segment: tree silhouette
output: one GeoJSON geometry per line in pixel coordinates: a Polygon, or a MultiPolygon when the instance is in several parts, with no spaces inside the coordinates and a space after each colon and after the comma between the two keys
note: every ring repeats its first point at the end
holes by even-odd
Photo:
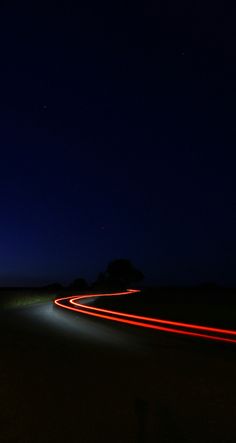
{"type": "Polygon", "coordinates": [[[88,289],[88,284],[84,278],[78,278],[76,279],[71,283],[70,288],[75,289],[79,291],[83,291],[88,289]]]}
{"type": "Polygon", "coordinates": [[[107,270],[106,273],[108,282],[115,285],[127,287],[126,286],[132,283],[135,283],[142,280],[144,277],[143,273],[139,270],[134,267],[130,260],[126,259],[116,259],[108,264],[107,270]]]}
{"type": "Polygon", "coordinates": [[[107,285],[107,278],[106,273],[102,272],[101,271],[98,275],[97,280],[93,283],[93,287],[95,288],[102,289],[106,287],[107,285]]]}
{"type": "Polygon", "coordinates": [[[62,290],[63,288],[62,284],[55,282],[57,283],[53,283],[46,285],[44,285],[42,289],[46,290],[44,291],[53,292],[57,292],[62,290]]]}

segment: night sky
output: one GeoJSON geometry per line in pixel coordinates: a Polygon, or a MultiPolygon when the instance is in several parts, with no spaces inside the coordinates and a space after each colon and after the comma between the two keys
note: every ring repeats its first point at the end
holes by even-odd
{"type": "Polygon", "coordinates": [[[80,275],[92,282],[112,258],[128,258],[145,273],[147,283],[166,284],[190,284],[214,282],[226,285],[236,285],[235,182],[235,80],[236,76],[235,41],[235,20],[231,10],[223,11],[217,1],[202,8],[190,2],[181,5],[177,2],[147,2],[128,8],[116,7],[112,1],[109,7],[102,7],[100,2],[85,2],[85,6],[70,7],[69,1],[53,7],[19,6],[15,8],[8,3],[0,9],[1,72],[0,127],[1,155],[0,190],[1,206],[0,229],[0,285],[21,285],[43,284],[56,281],[67,283],[80,275]]]}

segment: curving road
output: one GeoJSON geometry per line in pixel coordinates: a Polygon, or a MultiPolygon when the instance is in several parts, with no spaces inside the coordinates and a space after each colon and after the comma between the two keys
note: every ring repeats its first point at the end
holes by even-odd
{"type": "Polygon", "coordinates": [[[115,311],[89,306],[87,303],[91,302],[93,298],[102,297],[111,297],[123,295],[134,294],[141,292],[140,290],[129,289],[124,292],[120,292],[100,294],[74,295],[56,299],[54,302],[57,306],[68,310],[103,319],[154,330],[177,334],[184,336],[189,336],[204,339],[213,340],[218,342],[231,343],[236,344],[236,331],[205,326],[188,323],[177,322],[173,321],[130,314],[124,313],[126,312],[115,311]]]}
{"type": "MultiPolygon", "coordinates": [[[[93,294],[68,296],[56,300],[55,304],[51,302],[36,304],[0,314],[0,346],[1,351],[0,372],[2,382],[0,386],[0,414],[3,418],[0,431],[0,441],[50,443],[54,441],[76,443],[80,441],[90,443],[110,442],[117,443],[157,442],[226,443],[235,443],[236,428],[235,411],[236,386],[235,382],[236,358],[234,346],[209,346],[211,340],[222,340],[236,344],[236,331],[231,331],[149,317],[134,315],[98,307],[93,302],[94,297],[115,296],[119,294],[108,294],[93,294]],[[185,335],[198,336],[199,340],[184,340],[185,335]],[[91,426],[91,409],[93,413],[91,426]]],[[[133,300],[134,304],[141,295],[136,291],[126,291],[133,300]]]]}

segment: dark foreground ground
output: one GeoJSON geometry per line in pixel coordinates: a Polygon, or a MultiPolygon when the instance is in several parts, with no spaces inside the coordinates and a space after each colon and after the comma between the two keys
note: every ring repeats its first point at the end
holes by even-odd
{"type": "Polygon", "coordinates": [[[182,339],[171,335],[155,334],[86,318],[53,308],[51,301],[0,312],[0,344],[1,348],[0,371],[0,443],[13,442],[35,443],[44,442],[125,442],[197,442],[236,442],[236,348],[232,346],[220,346],[209,343],[182,339]]]}
{"type": "Polygon", "coordinates": [[[196,323],[204,325],[236,329],[236,289],[228,289],[212,286],[214,287],[178,288],[153,288],[144,289],[141,293],[114,297],[96,298],[95,305],[102,308],[125,312],[133,314],[165,319],[169,319],[179,321],[196,323]]]}

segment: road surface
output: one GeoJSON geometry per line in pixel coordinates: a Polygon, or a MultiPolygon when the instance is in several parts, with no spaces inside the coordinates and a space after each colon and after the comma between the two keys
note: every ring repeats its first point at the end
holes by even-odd
{"type": "Polygon", "coordinates": [[[205,339],[211,341],[226,343],[236,344],[236,331],[225,329],[187,323],[173,321],[149,317],[145,316],[128,314],[124,312],[110,310],[99,308],[92,306],[88,306],[94,298],[112,297],[128,295],[132,294],[136,295],[142,291],[130,289],[128,291],[122,292],[80,295],[69,296],[56,299],[54,302],[57,306],[70,311],[94,317],[132,326],[148,329],[155,331],[160,331],[190,337],[205,339]]]}
{"type": "Polygon", "coordinates": [[[44,303],[11,312],[0,319],[0,338],[1,350],[0,371],[1,378],[0,389],[0,416],[1,422],[0,443],[29,442],[39,443],[64,442],[98,443],[103,442],[123,443],[192,442],[236,443],[236,385],[235,381],[236,365],[235,347],[218,345],[206,340],[186,339],[182,336],[133,327],[116,322],[98,319],[54,307],[52,303],[44,303]]]}

